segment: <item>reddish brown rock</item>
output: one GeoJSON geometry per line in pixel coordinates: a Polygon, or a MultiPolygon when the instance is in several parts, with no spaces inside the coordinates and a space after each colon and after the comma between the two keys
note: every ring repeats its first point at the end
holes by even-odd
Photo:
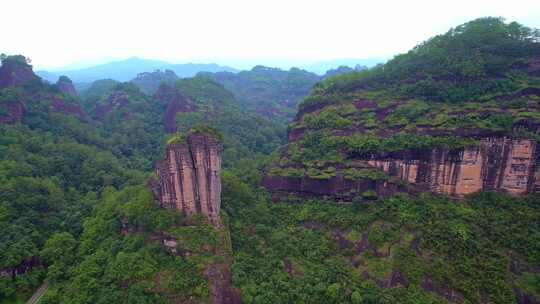
{"type": "Polygon", "coordinates": [[[209,134],[193,133],[188,135],[186,141],[167,145],[166,159],[158,163],[156,171],[159,181],[149,182],[162,207],[178,209],[189,215],[200,213],[206,216],[210,222],[216,226],[220,226],[221,184],[220,176],[221,166],[221,155],[223,148],[222,142],[209,134]]]}
{"type": "Polygon", "coordinates": [[[177,113],[191,112],[195,112],[197,108],[194,102],[190,99],[185,96],[176,88],[163,84],[159,88],[154,97],[161,103],[167,106],[163,119],[165,131],[168,133],[173,133],[177,131],[176,118],[177,113]]]}
{"type": "Polygon", "coordinates": [[[17,86],[34,81],[41,81],[41,79],[33,73],[32,66],[28,64],[27,59],[23,56],[17,55],[15,56],[10,56],[2,60],[2,64],[0,67],[0,89],[12,86],[17,86]]]}
{"type": "Polygon", "coordinates": [[[300,128],[295,128],[290,130],[288,133],[288,142],[291,143],[298,141],[303,138],[305,131],[306,133],[306,128],[302,127],[298,127],[300,128]]]}
{"type": "Polygon", "coordinates": [[[416,158],[395,158],[373,159],[369,161],[371,165],[410,183],[421,185],[434,192],[446,194],[457,197],[462,197],[469,194],[485,190],[505,192],[514,195],[520,195],[535,191],[540,187],[539,172],[540,168],[537,164],[536,141],[504,138],[487,138],[482,140],[479,146],[471,147],[458,151],[452,151],[436,149],[429,153],[423,154],[418,154],[416,158]]]}

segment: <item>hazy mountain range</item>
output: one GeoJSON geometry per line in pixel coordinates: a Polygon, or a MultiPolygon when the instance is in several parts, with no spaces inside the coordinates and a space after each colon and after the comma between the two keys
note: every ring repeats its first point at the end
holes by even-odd
{"type": "Polygon", "coordinates": [[[128,81],[136,77],[139,73],[157,70],[172,70],[180,77],[191,77],[202,71],[211,72],[219,72],[223,71],[236,72],[237,70],[233,68],[225,66],[221,66],[213,63],[207,64],[195,63],[173,64],[163,61],[144,59],[134,57],[124,60],[111,62],[86,68],[73,70],[39,71],[36,73],[41,77],[51,82],[56,82],[59,76],[64,75],[68,76],[74,82],[91,82],[100,79],[110,78],[119,81],[128,81]]]}
{"type": "MultiPolygon", "coordinates": [[[[248,70],[259,63],[250,66],[250,62],[232,62],[234,66],[241,66],[241,69],[234,68],[226,65],[221,65],[214,63],[193,63],[175,64],[164,61],[155,60],[134,57],[124,60],[114,61],[90,67],[76,69],[42,70],[36,72],[39,76],[51,82],[56,82],[59,76],[66,75],[75,83],[86,83],[101,79],[108,78],[123,82],[128,81],[134,78],[140,73],[158,70],[173,70],[179,78],[194,77],[198,72],[237,72],[240,70],[248,70]]],[[[369,59],[340,59],[306,64],[282,61],[278,62],[265,62],[265,65],[278,67],[287,69],[294,66],[321,75],[330,69],[334,69],[340,66],[348,66],[352,68],[358,65],[370,67],[385,61],[384,59],[373,58],[369,59]]]]}

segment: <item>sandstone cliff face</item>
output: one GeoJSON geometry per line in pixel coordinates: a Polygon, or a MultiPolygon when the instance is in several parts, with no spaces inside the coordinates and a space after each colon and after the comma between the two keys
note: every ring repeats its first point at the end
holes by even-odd
{"type": "Polygon", "coordinates": [[[169,144],[166,150],[166,159],[158,163],[156,171],[159,180],[152,189],[163,207],[178,209],[189,215],[200,213],[207,217],[210,222],[216,226],[220,226],[221,184],[220,180],[222,144],[219,140],[209,135],[197,133],[189,134],[185,142],[169,144]]]}
{"type": "Polygon", "coordinates": [[[538,191],[540,187],[540,168],[539,163],[540,157],[537,152],[537,143],[533,140],[503,138],[486,138],[477,146],[458,151],[452,151],[436,149],[430,152],[413,157],[376,159],[369,160],[369,164],[410,183],[417,184],[436,193],[440,193],[458,197],[477,192],[489,190],[505,192],[514,195],[520,195],[538,191]]]}
{"type": "Polygon", "coordinates": [[[261,184],[274,193],[275,199],[291,193],[304,197],[324,197],[339,201],[347,201],[371,189],[381,198],[387,197],[397,192],[414,192],[429,191],[458,198],[481,191],[498,191],[518,196],[540,191],[540,151],[535,140],[506,137],[488,137],[481,140],[478,145],[458,150],[436,149],[425,151],[408,151],[376,156],[363,160],[354,160],[358,163],[365,163],[369,167],[383,171],[393,178],[385,180],[372,180],[368,178],[348,179],[343,173],[348,169],[337,164],[335,176],[328,178],[310,178],[309,176],[295,177],[266,174],[261,184]],[[397,179],[403,180],[407,184],[400,184],[397,179]]]}
{"type": "Polygon", "coordinates": [[[177,113],[190,112],[194,112],[197,108],[194,102],[185,96],[177,89],[173,87],[166,85],[161,85],[155,95],[155,97],[158,101],[167,106],[163,119],[164,124],[165,132],[169,133],[173,133],[177,131],[176,121],[176,117],[177,113]]]}

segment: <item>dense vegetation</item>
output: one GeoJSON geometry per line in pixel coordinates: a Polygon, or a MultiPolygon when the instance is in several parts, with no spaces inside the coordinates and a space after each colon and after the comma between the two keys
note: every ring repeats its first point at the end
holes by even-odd
{"type": "Polygon", "coordinates": [[[261,154],[269,154],[283,143],[285,131],[285,126],[255,113],[243,109],[232,93],[227,90],[220,84],[205,76],[199,76],[177,81],[176,86],[183,94],[195,101],[198,110],[194,112],[178,113],[176,121],[180,132],[185,132],[202,122],[211,126],[220,131],[224,136],[224,143],[225,147],[224,158],[225,165],[229,165],[231,161],[238,160],[248,157],[254,157],[261,154]]]}
{"type": "Polygon", "coordinates": [[[257,66],[249,71],[244,71],[237,73],[226,72],[212,73],[200,73],[211,78],[222,85],[233,93],[243,107],[257,112],[266,116],[285,121],[290,120],[296,112],[296,107],[305,96],[307,96],[314,84],[322,79],[320,76],[297,68],[293,68],[288,71],[261,66],[257,66]]]}
{"type": "Polygon", "coordinates": [[[136,85],[146,94],[150,95],[154,94],[162,83],[170,84],[174,84],[178,80],[178,76],[174,72],[170,70],[160,71],[162,70],[156,70],[152,72],[139,73],[136,78],[130,81],[136,85]]]}
{"type": "MultiPolygon", "coordinates": [[[[523,72],[533,58],[540,53],[540,31],[526,27],[514,22],[507,24],[503,19],[490,17],[474,20],[452,29],[445,34],[433,37],[406,53],[397,56],[386,64],[364,72],[352,73],[331,79],[317,88],[313,97],[317,99],[317,93],[324,91],[328,94],[332,93],[344,94],[362,89],[377,90],[388,90],[395,95],[410,98],[420,98],[433,101],[458,102],[480,100],[513,92],[530,84],[528,77],[523,72]]],[[[305,104],[312,102],[309,98],[305,104]]]]}
{"type": "MultiPolygon", "coordinates": [[[[209,263],[219,261],[221,255],[230,255],[218,241],[229,239],[200,219],[184,219],[180,214],[159,209],[145,184],[156,160],[161,158],[166,136],[163,130],[162,117],[165,107],[142,93],[134,84],[98,81],[79,99],[62,94],[56,86],[38,82],[0,89],[2,103],[23,102],[26,109],[18,124],[0,124],[0,227],[3,233],[0,237],[0,269],[7,272],[0,277],[0,302],[23,301],[46,277],[51,285],[43,301],[47,303],[154,302],[184,299],[209,299],[208,281],[201,273],[209,263]],[[184,250],[191,252],[191,258],[186,260],[169,253],[157,242],[148,242],[158,233],[166,233],[177,238],[184,250]],[[51,105],[56,98],[74,104],[85,104],[89,114],[83,119],[57,111],[51,105]],[[37,259],[46,267],[38,266],[12,278],[12,270],[37,259]]],[[[177,85],[200,105],[199,119],[190,121],[195,125],[206,122],[208,113],[222,118],[213,120],[225,136],[227,165],[239,162],[243,154],[255,157],[259,153],[268,153],[280,144],[284,129],[255,114],[240,112],[231,94],[214,82],[201,78],[181,80],[177,85]]],[[[26,65],[26,59],[19,63],[26,65]]]]}
{"type": "MultiPolygon", "coordinates": [[[[238,177],[231,172],[224,175],[225,205],[231,219],[231,232],[235,257],[234,280],[242,290],[245,302],[253,303],[447,303],[450,290],[456,293],[451,302],[462,300],[466,303],[478,303],[482,299],[495,303],[511,303],[515,301],[514,286],[538,297],[540,276],[535,269],[539,262],[540,212],[538,197],[515,198],[493,193],[484,193],[460,202],[428,195],[413,198],[403,194],[390,199],[374,202],[364,201],[360,196],[348,205],[316,200],[307,201],[293,197],[278,204],[272,203],[265,193],[250,184],[253,180],[238,177]],[[427,280],[432,280],[437,288],[428,286],[427,280]],[[396,279],[401,273],[406,279],[396,279]]],[[[243,167],[239,172],[248,171],[243,167]]]]}

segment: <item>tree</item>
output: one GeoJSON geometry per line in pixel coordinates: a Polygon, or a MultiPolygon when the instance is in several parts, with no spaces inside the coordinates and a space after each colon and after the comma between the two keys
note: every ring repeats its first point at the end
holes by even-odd
{"type": "Polygon", "coordinates": [[[59,281],[68,276],[69,268],[74,264],[76,255],[77,242],[71,234],[67,232],[64,232],[55,234],[47,240],[43,249],[40,254],[49,266],[47,271],[48,273],[48,277],[53,281],[59,281]]]}

